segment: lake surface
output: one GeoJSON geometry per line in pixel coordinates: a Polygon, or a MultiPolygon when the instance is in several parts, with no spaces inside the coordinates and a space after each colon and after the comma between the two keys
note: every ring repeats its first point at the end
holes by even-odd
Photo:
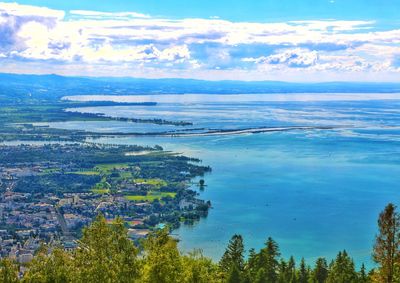
{"type": "MultiPolygon", "coordinates": [[[[309,99],[291,101],[289,96],[286,101],[248,100],[244,94],[240,99],[228,95],[213,102],[208,98],[191,100],[182,96],[165,96],[157,106],[130,106],[86,107],[79,111],[134,118],[160,118],[168,120],[194,122],[186,129],[201,127],[212,129],[239,129],[248,127],[311,126],[341,126],[332,130],[303,130],[226,136],[178,137],[129,137],[103,138],[97,141],[113,143],[153,145],[158,144],[166,149],[184,153],[189,156],[198,157],[213,168],[213,172],[205,177],[207,186],[201,197],[212,202],[213,206],[208,217],[193,226],[183,226],[175,232],[181,240],[179,245],[185,251],[200,247],[206,255],[217,259],[221,256],[228,241],[233,234],[239,233],[244,236],[246,248],[260,248],[269,235],[279,243],[283,256],[294,255],[298,260],[302,255],[310,263],[320,256],[332,259],[339,250],[346,249],[358,263],[372,264],[370,255],[377,230],[376,222],[379,213],[389,201],[399,205],[400,194],[400,100],[380,100],[378,94],[368,99],[333,100],[309,99]]],[[[60,128],[64,127],[106,132],[110,130],[125,132],[136,125],[111,122],[74,122],[67,125],[61,123],[48,125],[60,128]]],[[[138,125],[136,131],[151,132],[161,130],[157,125],[138,125]]],[[[130,101],[138,101],[144,98],[131,96],[130,101]]],[[[157,101],[157,96],[153,97],[146,97],[157,101]]],[[[99,97],[103,101],[109,98],[99,97]]]]}

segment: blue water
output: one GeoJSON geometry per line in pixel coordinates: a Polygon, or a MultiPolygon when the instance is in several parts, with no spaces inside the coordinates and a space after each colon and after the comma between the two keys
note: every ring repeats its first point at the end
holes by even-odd
{"type": "Polygon", "coordinates": [[[179,244],[182,250],[188,251],[194,248],[202,248],[205,254],[217,259],[221,256],[230,237],[235,233],[243,234],[247,248],[260,248],[269,235],[279,243],[283,256],[293,255],[298,259],[304,256],[310,263],[320,256],[332,259],[339,250],[346,249],[358,263],[364,262],[371,266],[371,251],[377,228],[376,222],[379,213],[388,202],[400,203],[400,101],[390,101],[296,102],[234,102],[224,101],[216,103],[165,103],[153,108],[115,107],[98,107],[84,111],[110,113],[127,117],[160,117],[177,120],[184,119],[199,125],[212,128],[239,128],[247,126],[312,125],[339,125],[343,127],[335,130],[314,130],[226,136],[173,138],[167,137],[130,137],[101,139],[105,142],[154,145],[158,144],[167,149],[203,159],[203,163],[212,167],[214,171],[205,177],[207,186],[201,197],[212,202],[213,206],[208,217],[193,226],[183,226],[175,232],[181,240],[179,244]]]}
{"type": "Polygon", "coordinates": [[[84,124],[80,121],[69,121],[65,122],[49,122],[33,123],[33,125],[38,126],[49,126],[55,128],[70,130],[85,130],[93,132],[102,133],[111,133],[115,132],[124,133],[145,133],[149,132],[153,133],[162,132],[167,132],[175,130],[175,126],[171,125],[162,125],[147,123],[122,122],[118,121],[109,121],[105,122],[101,121],[85,121],[84,124]]]}

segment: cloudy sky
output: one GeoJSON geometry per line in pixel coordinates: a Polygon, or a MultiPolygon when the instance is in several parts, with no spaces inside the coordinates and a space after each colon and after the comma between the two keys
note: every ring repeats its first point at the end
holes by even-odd
{"type": "Polygon", "coordinates": [[[155,78],[173,77],[218,80],[226,79],[237,80],[322,81],[387,81],[400,82],[400,0],[252,0],[185,0],[67,0],[27,0],[15,2],[3,0],[0,4],[0,72],[27,73],[53,73],[65,75],[102,76],[125,76],[155,78]]]}

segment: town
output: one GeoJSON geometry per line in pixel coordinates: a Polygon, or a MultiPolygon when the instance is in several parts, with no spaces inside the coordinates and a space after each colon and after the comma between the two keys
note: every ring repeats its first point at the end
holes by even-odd
{"type": "Polygon", "coordinates": [[[129,237],[134,241],[144,237],[151,231],[164,228],[171,229],[179,227],[180,223],[190,224],[207,215],[211,203],[198,198],[197,188],[204,187],[204,179],[198,179],[211,170],[208,166],[198,166],[199,160],[164,151],[160,146],[151,147],[102,145],[91,143],[74,143],[70,144],[56,144],[0,146],[0,235],[1,257],[10,257],[21,263],[27,263],[32,259],[36,250],[44,243],[62,247],[67,250],[75,249],[77,240],[81,235],[82,228],[89,224],[97,215],[102,214],[110,223],[119,216],[126,222],[129,237]]]}

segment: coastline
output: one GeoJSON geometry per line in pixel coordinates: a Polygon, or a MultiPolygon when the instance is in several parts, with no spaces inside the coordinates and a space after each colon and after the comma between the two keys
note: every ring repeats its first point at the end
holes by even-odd
{"type": "Polygon", "coordinates": [[[222,130],[224,129],[216,130],[211,130],[204,132],[196,133],[180,132],[142,133],[120,133],[116,132],[108,133],[103,133],[99,134],[99,137],[122,136],[132,137],[139,136],[167,137],[188,137],[211,136],[230,135],[253,134],[269,132],[278,132],[298,130],[329,130],[341,128],[347,128],[352,126],[297,126],[296,126],[290,126],[286,127],[263,127],[240,129],[234,129],[222,130]]]}

